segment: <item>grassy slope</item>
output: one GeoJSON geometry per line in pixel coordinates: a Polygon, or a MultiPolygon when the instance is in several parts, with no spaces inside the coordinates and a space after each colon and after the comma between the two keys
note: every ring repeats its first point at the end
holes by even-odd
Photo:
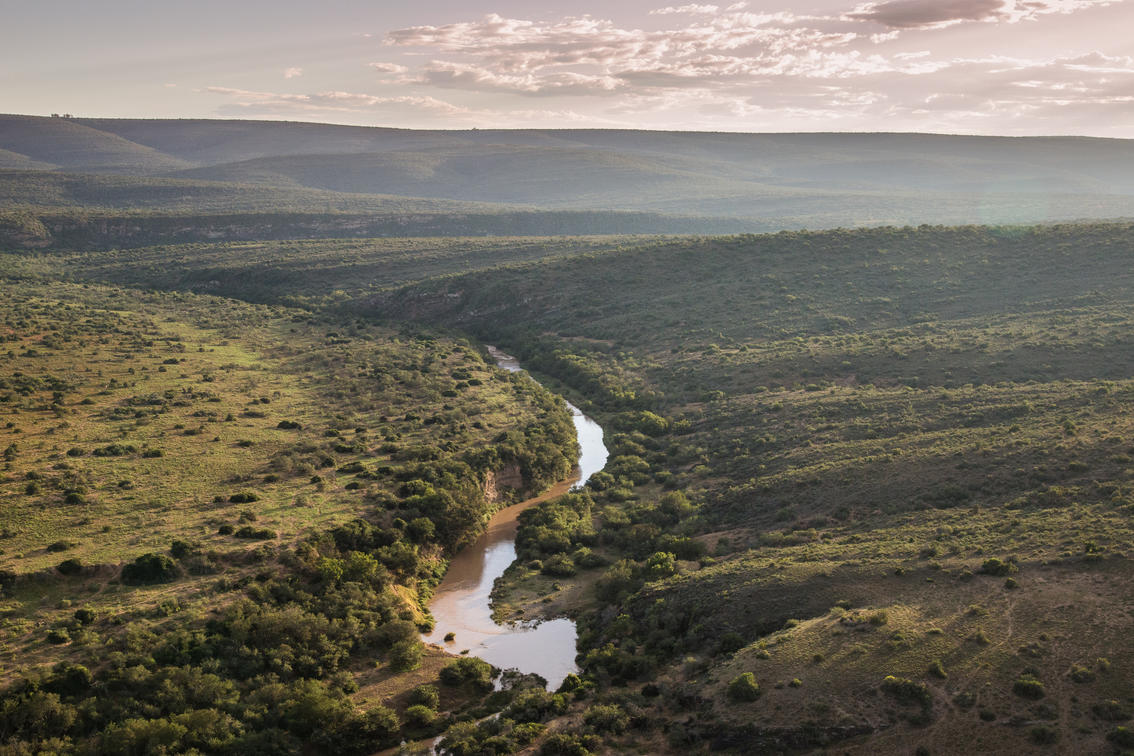
{"type": "MultiPolygon", "coordinates": [[[[44,641],[46,629],[66,624],[79,604],[142,632],[175,613],[174,628],[226,605],[234,596],[214,596],[211,585],[243,585],[268,555],[361,516],[388,521],[384,508],[397,500],[399,483],[387,474],[356,475],[384,465],[398,470],[420,450],[444,447],[456,458],[493,440],[499,433],[546,423],[546,408],[530,394],[530,385],[507,380],[467,344],[317,317],[303,311],[253,306],[213,297],[130,292],[112,287],[6,279],[1,330],[6,344],[0,393],[4,456],[0,500],[0,570],[25,576],[2,600],[3,675],[63,658],[82,660],[92,643],[110,642],[122,633],[111,626],[61,649],[44,641]],[[175,583],[153,587],[125,587],[115,578],[120,565],[145,552],[166,553],[173,538],[195,543],[206,557],[175,583]],[[224,524],[271,530],[268,542],[217,534],[224,524]],[[61,578],[53,568],[67,558],[86,565],[80,578],[61,578]],[[453,370],[464,370],[480,384],[455,386],[453,370]],[[230,503],[230,495],[250,491],[257,495],[254,503],[230,503]],[[281,419],[301,424],[299,428],[278,428],[281,419]],[[99,455],[114,444],[125,447],[108,456],[99,455]]],[[[417,614],[414,581],[399,600],[417,614]]],[[[420,551],[425,563],[438,564],[441,551],[430,545],[420,551]]]]}
{"type": "Polygon", "coordinates": [[[49,275],[62,270],[80,280],[99,281],[141,287],[235,296],[246,300],[280,302],[329,302],[351,300],[416,280],[521,262],[616,247],[634,238],[598,236],[514,238],[506,237],[278,241],[177,245],[100,252],[66,253],[36,258],[13,258],[11,263],[27,274],[49,275]]]}
{"type": "Polygon", "coordinates": [[[115,212],[186,214],[197,213],[232,214],[266,212],[378,213],[384,215],[410,213],[495,213],[509,208],[482,202],[469,202],[387,195],[354,195],[315,189],[284,181],[266,184],[168,178],[33,171],[4,170],[0,175],[0,206],[7,208],[33,208],[40,212],[81,209],[84,213],[115,212]]]}
{"type": "MultiPolygon", "coordinates": [[[[596,621],[597,637],[665,659],[661,679],[673,698],[697,702],[661,709],[663,719],[705,706],[679,749],[716,738],[720,746],[810,744],[871,729],[875,735],[846,745],[864,752],[907,752],[918,745],[947,750],[969,731],[986,751],[1033,749],[1031,727],[1047,727],[1072,751],[1098,751],[1112,726],[1091,707],[1131,696],[1130,598],[1120,589],[1130,578],[1134,382],[1129,337],[1131,227],[1118,225],[1035,229],[909,229],[678,241],[557,260],[418,285],[390,298],[396,308],[466,328],[514,347],[538,366],[597,396],[579,361],[642,397],[628,406],[648,406],[680,423],[668,440],[637,447],[667,487],[683,489],[702,505],[699,514],[676,529],[702,541],[721,561],[686,562],[680,577],[650,584],[622,609],[636,620],[629,638],[596,621]],[[928,685],[928,715],[879,691],[885,674],[928,685]],[[744,670],[755,672],[765,694],[754,704],[727,704],[722,685],[744,670]],[[1013,694],[1013,681],[1028,671],[1042,679],[1047,693],[1039,703],[1013,694]],[[1014,589],[1001,577],[975,575],[989,557],[1014,561],[1014,589]],[[728,632],[738,633],[743,647],[736,655],[711,653],[728,632]],[[941,660],[948,678],[930,675],[932,661],[941,660]],[[1086,668],[1084,683],[1069,678],[1073,665],[1086,668]],[[548,356],[554,348],[577,356],[574,362],[548,356]],[[804,622],[777,633],[792,617],[804,622]]],[[[626,390],[600,396],[594,409],[625,410],[626,390]]],[[[647,512],[660,493],[648,484],[632,495],[647,512]]],[[[529,590],[536,603],[559,594],[544,582],[529,590]]],[[[612,560],[626,553],[607,545],[612,560]]]]}
{"type": "Polygon", "coordinates": [[[112,134],[82,124],[75,120],[12,115],[0,115],[0,144],[5,149],[36,161],[52,164],[71,169],[98,172],[148,174],[181,169],[191,166],[187,162],[112,134]]]}

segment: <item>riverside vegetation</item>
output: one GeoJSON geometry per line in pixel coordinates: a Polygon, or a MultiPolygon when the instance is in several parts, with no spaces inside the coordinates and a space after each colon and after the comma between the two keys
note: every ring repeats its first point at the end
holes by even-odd
{"type": "Polygon", "coordinates": [[[573,431],[567,409],[535,384],[496,370],[470,343],[417,330],[395,331],[350,319],[189,294],[144,293],[97,285],[7,279],[1,319],[5,345],[0,401],[4,439],[0,581],[3,586],[1,735],[6,753],[92,751],[110,753],[299,751],[306,744],[340,752],[367,753],[445,726],[436,709],[457,712],[480,705],[491,671],[475,664],[447,674],[443,655],[425,654],[417,633],[428,621],[423,604],[443,572],[445,555],[476,535],[493,506],[522,492],[485,490],[491,472],[511,467],[533,492],[567,475],[575,457],[573,431]],[[400,689],[398,702],[370,700],[392,678],[400,689]],[[443,695],[424,684],[444,673],[443,695]]]}
{"type": "Polygon", "coordinates": [[[912,227],[716,237],[448,238],[169,243],[122,249],[8,246],[3,265],[0,411],[4,433],[0,741],[8,753],[371,752],[440,735],[449,753],[761,752],[952,753],[960,742],[989,753],[1116,752],[1134,747],[1129,546],[1134,514],[1132,226],[1123,222],[1029,227],[912,227]],[[534,679],[420,646],[427,599],[451,555],[511,493],[491,490],[489,473],[514,466],[532,492],[565,475],[575,455],[567,410],[533,382],[495,370],[470,338],[498,344],[605,425],[611,461],[584,489],[525,512],[516,546],[521,558],[498,588],[498,615],[518,619],[569,613],[580,623],[579,673],[551,692],[534,679]]]}
{"type": "MultiPolygon", "coordinates": [[[[580,662],[598,705],[621,707],[630,724],[604,731],[608,749],[801,751],[834,745],[849,753],[952,753],[962,741],[987,752],[1106,752],[1124,747],[1133,702],[1129,546],[1134,530],[1131,268],[1134,227],[1112,224],[1025,228],[905,228],[669,241],[514,266],[412,285],[370,300],[379,311],[402,310],[501,343],[560,385],[607,426],[611,463],[582,492],[524,514],[518,544],[522,559],[497,592],[502,616],[571,611],[580,622],[580,662]]],[[[581,739],[595,728],[581,717],[572,730],[581,739]]]]}

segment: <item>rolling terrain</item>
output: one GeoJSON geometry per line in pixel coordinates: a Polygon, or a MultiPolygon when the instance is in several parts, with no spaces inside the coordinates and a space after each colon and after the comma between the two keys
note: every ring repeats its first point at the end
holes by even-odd
{"type": "Polygon", "coordinates": [[[0,116],[0,586],[0,751],[7,753],[427,753],[436,737],[449,754],[778,753],[1125,753],[1134,747],[1134,567],[1134,229],[1130,217],[1134,148],[1125,140],[1062,138],[1007,139],[909,134],[703,134],[574,130],[420,131],[252,121],[163,121],[0,116]],[[611,458],[583,489],[544,502],[521,515],[516,561],[494,591],[500,620],[571,616],[579,624],[578,671],[552,692],[539,680],[422,645],[430,596],[453,555],[501,505],[565,478],[576,455],[567,408],[547,389],[494,367],[483,345],[496,344],[602,424],[611,458]]]}
{"type": "Polygon", "coordinates": [[[522,564],[497,591],[515,618],[571,612],[589,629],[580,644],[583,669],[626,695],[623,708],[655,712],[669,748],[797,750],[828,746],[860,753],[951,752],[963,737],[985,752],[1108,752],[1115,725],[1130,716],[1130,569],[1132,431],[1130,263],[1134,239],[1128,224],[1039,228],[936,228],[798,233],[649,243],[427,281],[376,296],[370,306],[452,326],[505,345],[561,385],[618,432],[608,439],[613,458],[588,493],[532,513],[520,531],[522,564]],[[758,691],[738,692],[750,672],[758,691]]]}
{"type": "Polygon", "coordinates": [[[70,187],[102,188],[92,195],[61,187],[47,176],[4,176],[8,201],[35,208],[83,207],[171,212],[261,211],[270,205],[305,213],[374,212],[491,213],[492,207],[449,203],[487,203],[505,210],[606,212],[612,208],[655,215],[652,227],[603,228],[610,232],[676,232],[683,226],[691,233],[930,223],[1010,223],[1127,217],[1134,192],[1134,146],[1125,140],[1066,137],[1006,138],[908,134],[747,134],[597,130],[521,130],[423,131],[281,122],[0,117],[0,164],[8,171],[56,170],[70,187]],[[116,175],[117,184],[76,174],[116,175]]]}

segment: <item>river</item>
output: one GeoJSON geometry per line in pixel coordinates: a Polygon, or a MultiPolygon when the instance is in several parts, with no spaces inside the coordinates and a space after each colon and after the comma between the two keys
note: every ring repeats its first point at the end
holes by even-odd
{"type": "MultiPolygon", "coordinates": [[[[493,621],[490,596],[494,583],[516,559],[515,540],[519,513],[536,504],[567,492],[575,486],[584,484],[592,474],[602,469],[608,457],[601,427],[568,401],[580,446],[579,464],[572,476],[541,495],[502,509],[493,516],[481,538],[455,555],[430,604],[435,623],[433,631],[423,637],[424,642],[436,644],[453,653],[469,652],[502,669],[516,668],[525,673],[537,673],[548,681],[549,688],[554,690],[568,674],[577,671],[575,661],[577,634],[575,623],[565,617],[538,623],[530,622],[499,625],[493,621]],[[454,641],[443,640],[448,633],[454,633],[454,641]]],[[[523,371],[515,358],[489,345],[488,350],[500,367],[511,372],[523,371]]]]}

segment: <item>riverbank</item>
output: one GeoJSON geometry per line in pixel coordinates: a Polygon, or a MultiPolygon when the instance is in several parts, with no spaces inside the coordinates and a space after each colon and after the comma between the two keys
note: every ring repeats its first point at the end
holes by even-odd
{"type": "MultiPolygon", "coordinates": [[[[574,660],[577,635],[574,621],[564,616],[541,615],[539,623],[512,619],[510,624],[498,624],[493,612],[492,595],[494,584],[516,560],[515,540],[520,512],[563,495],[604,467],[607,457],[602,428],[569,403],[580,446],[579,465],[571,476],[539,495],[500,510],[491,519],[483,535],[454,556],[430,604],[435,623],[431,632],[423,636],[424,642],[453,654],[477,656],[502,669],[516,668],[525,673],[540,674],[553,689],[569,674],[577,671],[574,660]]],[[[491,346],[487,348],[501,368],[515,373],[522,370],[515,358],[491,346]]]]}

